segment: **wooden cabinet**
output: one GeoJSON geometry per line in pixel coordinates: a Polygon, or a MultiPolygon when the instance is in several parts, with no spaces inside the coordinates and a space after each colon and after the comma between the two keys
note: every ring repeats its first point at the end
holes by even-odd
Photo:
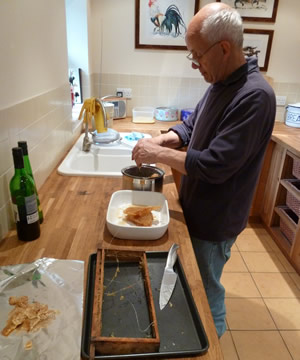
{"type": "Polygon", "coordinates": [[[272,154],[262,203],[260,216],[275,241],[294,267],[300,274],[300,222],[299,220],[300,210],[290,205],[292,200],[292,205],[300,203],[300,181],[293,174],[293,167],[294,161],[300,161],[300,158],[279,143],[273,143],[272,148],[272,154]],[[289,197],[287,202],[287,195],[289,197]]]}

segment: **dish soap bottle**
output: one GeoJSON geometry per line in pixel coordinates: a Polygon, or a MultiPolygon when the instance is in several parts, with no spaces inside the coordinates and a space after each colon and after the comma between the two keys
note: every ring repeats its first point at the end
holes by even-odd
{"type": "Polygon", "coordinates": [[[38,207],[39,219],[41,225],[43,222],[43,212],[41,208],[40,202],[36,186],[30,162],[28,154],[28,150],[27,143],[26,141],[19,141],[18,143],[18,147],[21,147],[23,152],[24,168],[27,173],[31,178],[34,184],[37,198],[37,203],[38,207]]]}
{"type": "Polygon", "coordinates": [[[37,239],[40,235],[40,226],[37,205],[37,200],[34,183],[26,172],[24,166],[23,153],[22,148],[18,147],[12,149],[15,171],[15,173],[10,182],[10,189],[17,230],[18,239],[25,241],[29,241],[37,239]]]}

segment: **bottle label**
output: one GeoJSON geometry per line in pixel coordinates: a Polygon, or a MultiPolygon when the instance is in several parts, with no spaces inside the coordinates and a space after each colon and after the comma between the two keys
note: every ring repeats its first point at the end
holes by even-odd
{"type": "Polygon", "coordinates": [[[25,202],[26,214],[27,223],[30,224],[35,222],[39,220],[37,204],[37,199],[35,194],[32,195],[27,197],[25,197],[25,202]]]}
{"type": "Polygon", "coordinates": [[[27,223],[30,224],[34,223],[39,220],[39,216],[37,211],[36,213],[29,215],[27,215],[27,223]]]}

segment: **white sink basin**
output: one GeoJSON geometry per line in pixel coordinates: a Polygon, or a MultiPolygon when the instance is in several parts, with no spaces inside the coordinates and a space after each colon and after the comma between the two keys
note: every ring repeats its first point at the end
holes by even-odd
{"type": "MultiPolygon", "coordinates": [[[[135,145],[137,141],[131,141],[121,142],[117,144],[110,144],[96,145],[92,144],[90,151],[86,152],[82,151],[82,146],[84,135],[83,133],[74,145],[58,168],[58,173],[62,175],[71,176],[122,176],[121,169],[131,165],[135,165],[135,162],[131,160],[132,149],[135,145]]],[[[131,133],[120,132],[122,140],[131,133]]],[[[152,137],[148,134],[142,134],[146,137],[152,137]]],[[[89,139],[92,139],[91,134],[89,139]]]]}

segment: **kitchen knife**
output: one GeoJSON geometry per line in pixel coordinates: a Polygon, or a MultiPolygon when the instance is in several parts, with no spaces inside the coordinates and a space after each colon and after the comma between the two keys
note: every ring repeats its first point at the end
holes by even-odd
{"type": "Polygon", "coordinates": [[[177,278],[177,274],[174,272],[173,267],[176,261],[177,257],[177,249],[180,247],[176,244],[173,244],[170,249],[168,255],[166,265],[165,267],[161,285],[160,292],[159,302],[160,310],[161,310],[166,306],[169,301],[174,290],[177,278]]]}

